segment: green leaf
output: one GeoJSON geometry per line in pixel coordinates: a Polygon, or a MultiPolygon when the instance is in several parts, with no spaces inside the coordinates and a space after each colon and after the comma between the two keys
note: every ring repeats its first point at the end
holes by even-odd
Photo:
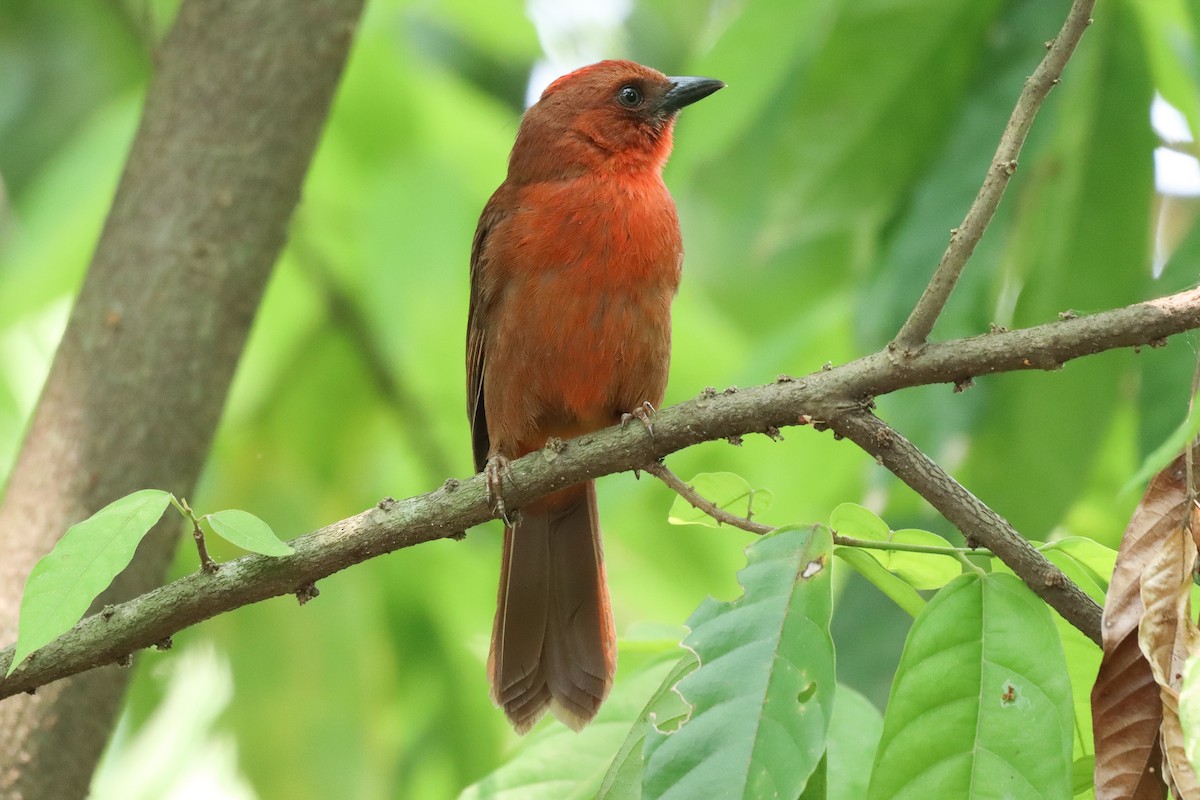
{"type": "Polygon", "coordinates": [[[294,553],[294,549],[279,539],[267,523],[251,513],[236,509],[231,509],[213,513],[205,516],[213,532],[235,545],[249,551],[271,556],[286,556],[294,553]]]}
{"type": "Polygon", "coordinates": [[[827,800],[829,789],[829,781],[828,752],[821,758],[807,782],[803,791],[798,800],[827,800]]]}
{"type": "Polygon", "coordinates": [[[1074,798],[1086,794],[1090,794],[1093,787],[1095,764],[1095,755],[1085,755],[1074,760],[1072,764],[1072,790],[1074,798]]]}
{"type": "MultiPolygon", "coordinates": [[[[962,572],[962,563],[952,556],[937,554],[887,550],[867,549],[870,554],[879,561],[883,567],[901,577],[915,588],[925,590],[939,589],[962,572]]],[[[951,544],[944,538],[931,532],[917,529],[903,529],[889,533],[887,541],[900,543],[952,548],[951,544]]]]}
{"type": "MultiPolygon", "coordinates": [[[[1043,324],[1069,308],[1087,311],[1118,307],[1157,292],[1149,284],[1149,270],[1128,267],[1147,264],[1154,199],[1153,151],[1156,141],[1145,115],[1154,94],[1135,20],[1127,3],[1114,3],[1098,15],[1045,108],[1057,117],[1040,117],[1037,133],[1021,156],[1013,223],[996,255],[990,320],[1008,327],[1043,324]],[[1123,163],[1123,169],[1098,170],[1096,164],[1123,163]]],[[[1035,534],[1053,529],[1086,488],[1101,441],[1121,406],[1135,363],[1127,359],[1102,357],[1078,360],[1051,374],[1006,375],[979,381],[979,417],[988,421],[967,434],[970,444],[958,478],[977,495],[1004,510],[1016,529],[1035,534]],[[1054,454],[1068,454],[1077,468],[1067,468],[1054,454]],[[996,469],[999,463],[1021,465],[1019,469],[996,469]]]]}
{"type": "Polygon", "coordinates": [[[1107,588],[1116,565],[1117,551],[1086,537],[1067,537],[1039,547],[1041,551],[1049,557],[1054,552],[1060,552],[1079,565],[1099,590],[1098,595],[1092,595],[1102,606],[1107,588]]]}
{"type": "Polygon", "coordinates": [[[686,718],[690,710],[675,689],[681,679],[696,669],[698,662],[694,652],[688,651],[672,668],[636,719],[602,781],[595,800],[636,800],[641,797],[642,783],[644,770],[643,743],[648,729],[655,726],[660,730],[675,730],[686,718]]]}
{"type": "Polygon", "coordinates": [[[834,548],[834,554],[851,566],[912,617],[918,616],[925,607],[926,602],[910,584],[888,571],[864,548],[838,546],[834,548]]]}
{"type": "MultiPolygon", "coordinates": [[[[1051,614],[1060,638],[1072,688],[1075,733],[1073,753],[1076,758],[1088,756],[1094,752],[1091,706],[1091,692],[1100,666],[1101,652],[1093,641],[1051,609],[1051,614]]],[[[1101,585],[1093,572],[1083,561],[1089,561],[1102,570],[1108,553],[1115,558],[1115,552],[1083,537],[1072,537],[1047,545],[1040,545],[1039,550],[1072,581],[1100,605],[1104,604],[1107,581],[1101,585]]],[[[1015,575],[1007,565],[996,558],[993,571],[1015,575]]]]}
{"type": "Polygon", "coordinates": [[[883,727],[883,719],[878,709],[864,695],[839,683],[828,735],[828,800],[862,800],[867,794],[870,772],[864,767],[873,761],[883,727]]]}
{"type": "MultiPolygon", "coordinates": [[[[871,541],[892,542],[951,548],[948,541],[934,533],[916,529],[891,530],[883,520],[865,507],[852,503],[842,503],[831,512],[830,527],[839,535],[871,541]]],[[[938,589],[961,573],[963,567],[955,557],[945,555],[863,548],[888,571],[901,577],[915,589],[938,589]]],[[[859,564],[855,564],[866,577],[891,596],[890,591],[863,570],[859,564]]],[[[906,607],[898,598],[893,597],[901,606],[906,607]]]]}
{"type": "Polygon", "coordinates": [[[49,643],[72,628],[83,616],[93,601],[130,562],[139,543],[169,504],[172,495],[162,490],[147,489],[138,491],[112,502],[88,518],[72,526],[50,552],[36,563],[30,573],[22,599],[17,640],[12,661],[6,674],[11,674],[29,654],[49,643]]]}
{"type": "Polygon", "coordinates": [[[1071,689],[1059,639],[1047,606],[1016,578],[1002,574],[966,574],[951,582],[933,598],[911,629],[892,688],[868,795],[873,800],[888,798],[992,798],[1002,789],[1006,799],[1070,797],[1072,716],[1071,689]]]}
{"type": "Polygon", "coordinates": [[[1186,417],[1163,442],[1145,457],[1136,472],[1121,488],[1119,493],[1123,495],[1142,490],[1154,476],[1160,472],[1185,449],[1187,445],[1200,433],[1200,403],[1195,403],[1186,417]]]}
{"type": "MultiPolygon", "coordinates": [[[[689,483],[699,494],[723,510],[740,517],[747,518],[764,513],[771,505],[773,494],[768,490],[756,490],[741,476],[730,472],[698,473],[689,483]]],[[[677,495],[671,507],[668,519],[671,524],[680,525],[698,524],[717,528],[719,523],[707,514],[691,505],[682,497],[677,495]]]]}
{"type": "Polygon", "coordinates": [[[1130,3],[1138,17],[1149,62],[1157,91],[1185,116],[1192,132],[1200,130],[1200,65],[1197,61],[1195,30],[1186,0],[1135,0],[1130,3]]]}
{"type": "Polygon", "coordinates": [[[833,532],[843,536],[875,541],[886,541],[890,532],[889,526],[880,518],[868,509],[855,503],[842,503],[831,512],[829,525],[833,532]]]}
{"type": "Polygon", "coordinates": [[[1179,703],[1180,722],[1184,737],[1185,752],[1193,768],[1199,771],[1200,761],[1200,651],[1189,656],[1184,667],[1179,703]]]}
{"type": "Polygon", "coordinates": [[[675,681],[671,679],[691,657],[680,659],[678,646],[673,642],[663,653],[652,658],[630,675],[619,670],[620,678],[594,721],[578,734],[559,724],[550,721],[540,725],[524,739],[517,755],[498,769],[462,791],[458,800],[593,800],[599,790],[607,800],[628,800],[639,797],[640,785],[629,786],[629,778],[640,777],[640,766],[633,763],[640,760],[640,741],[631,742],[630,727],[646,729],[642,715],[660,699],[673,695],[675,681]]]}
{"type": "Polygon", "coordinates": [[[745,593],[734,602],[705,601],[687,622],[692,632],[683,643],[697,654],[701,666],[678,684],[678,692],[691,706],[690,718],[674,733],[651,730],[644,743],[647,764],[642,788],[645,798],[754,798],[766,796],[798,797],[823,756],[834,694],[833,644],[828,631],[832,604],[829,572],[831,537],[826,528],[784,528],[755,542],[747,550],[748,564],[738,575],[745,593]]]}

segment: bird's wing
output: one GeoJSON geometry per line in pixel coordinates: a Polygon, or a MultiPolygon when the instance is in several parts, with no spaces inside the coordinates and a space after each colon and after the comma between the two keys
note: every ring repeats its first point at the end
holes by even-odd
{"type": "Polygon", "coordinates": [[[466,349],[467,393],[467,414],[471,425],[473,452],[476,471],[481,471],[485,465],[490,445],[485,414],[484,391],[484,378],[487,345],[485,335],[490,304],[485,297],[484,277],[488,235],[507,215],[499,198],[504,190],[503,185],[492,197],[482,212],[473,241],[471,256],[470,293],[466,349]]]}

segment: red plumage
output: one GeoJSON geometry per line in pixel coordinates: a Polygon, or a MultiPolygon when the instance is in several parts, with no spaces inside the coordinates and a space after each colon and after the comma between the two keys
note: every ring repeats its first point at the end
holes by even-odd
{"type": "MultiPolygon", "coordinates": [[[[558,78],[524,115],[510,159],[508,175],[482,212],[472,250],[470,307],[467,337],[468,415],[471,422],[476,469],[486,471],[493,491],[499,493],[506,461],[542,448],[550,437],[566,439],[618,423],[624,415],[661,402],[667,379],[670,351],[670,305],[679,283],[682,245],[675,207],[660,174],[672,147],[672,128],[678,109],[723,87],[718,80],[670,77],[629,61],[604,61],[558,78]]],[[[592,719],[611,686],[615,660],[615,635],[605,578],[593,483],[589,481],[543,498],[522,508],[515,524],[507,526],[489,671],[493,695],[519,733],[529,729],[547,708],[576,730],[592,719]]]]}

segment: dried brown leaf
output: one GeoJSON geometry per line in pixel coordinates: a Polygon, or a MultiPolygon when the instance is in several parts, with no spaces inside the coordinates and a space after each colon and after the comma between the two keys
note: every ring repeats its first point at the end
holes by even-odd
{"type": "Polygon", "coordinates": [[[1191,618],[1190,601],[1193,568],[1197,551],[1191,532],[1200,526],[1194,506],[1188,516],[1188,526],[1180,525],[1166,536],[1158,553],[1143,575],[1140,592],[1145,611],[1138,638],[1141,651],[1149,663],[1160,692],[1163,717],[1160,739],[1165,759],[1164,770],[1174,795],[1181,798],[1200,798],[1200,784],[1186,754],[1178,707],[1184,662],[1194,649],[1199,633],[1191,618]]]}
{"type": "Polygon", "coordinates": [[[1159,737],[1162,718],[1158,689],[1148,664],[1141,653],[1135,636],[1128,636],[1103,658],[1092,695],[1096,764],[1094,778],[1096,800],[1163,800],[1167,788],[1159,776],[1162,754],[1159,737]]]}
{"type": "MultiPolygon", "coordinates": [[[[1156,680],[1155,671],[1139,644],[1139,633],[1148,603],[1153,612],[1147,623],[1146,644],[1168,689],[1182,666],[1179,653],[1185,657],[1192,635],[1187,628],[1187,596],[1179,597],[1184,579],[1189,583],[1196,545],[1183,535],[1187,513],[1186,470],[1182,456],[1154,477],[1126,530],[1108,590],[1102,624],[1104,655],[1092,694],[1094,739],[1096,749],[1095,800],[1160,800],[1167,793],[1161,772],[1163,765],[1164,699],[1171,696],[1156,680]]],[[[1167,725],[1168,749],[1182,754],[1182,739],[1175,737],[1179,721],[1176,712],[1174,726],[1167,725]]],[[[1180,765],[1176,785],[1189,796],[1188,788],[1196,778],[1180,765]]],[[[1172,756],[1170,764],[1178,765],[1178,757],[1172,756]]],[[[1177,700],[1178,681],[1173,686],[1177,700]]]]}

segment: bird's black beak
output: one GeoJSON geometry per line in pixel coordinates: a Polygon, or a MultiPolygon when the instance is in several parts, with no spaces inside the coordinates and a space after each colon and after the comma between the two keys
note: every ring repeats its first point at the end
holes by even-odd
{"type": "Polygon", "coordinates": [[[670,77],[671,87],[661,100],[658,111],[663,114],[672,114],[684,107],[704,98],[727,86],[723,81],[708,78],[696,77],[670,77]]]}

